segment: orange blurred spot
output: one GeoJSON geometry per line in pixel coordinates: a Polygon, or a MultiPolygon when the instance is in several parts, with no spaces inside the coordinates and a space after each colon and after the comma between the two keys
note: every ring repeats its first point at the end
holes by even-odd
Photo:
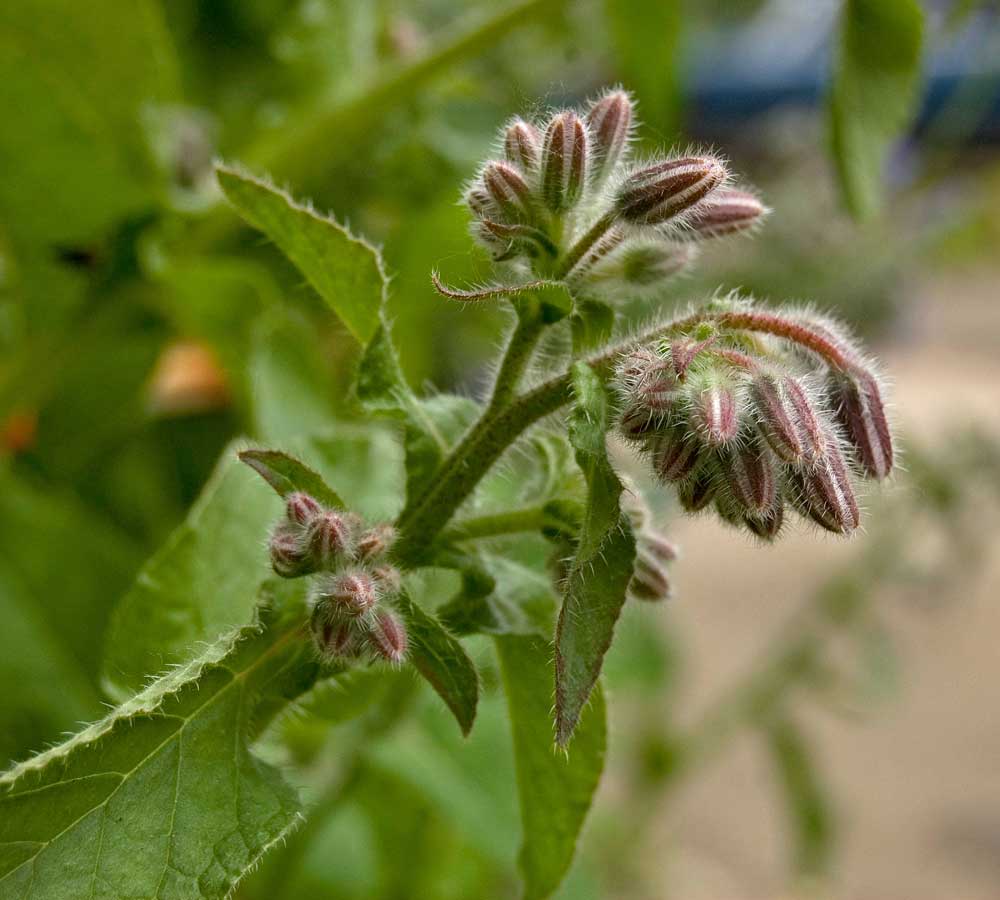
{"type": "Polygon", "coordinates": [[[203,343],[189,340],[181,340],[167,346],[163,351],[153,371],[150,386],[150,406],[153,412],[162,415],[173,415],[203,412],[224,407],[230,402],[230,392],[226,376],[213,350],[203,343]]]}

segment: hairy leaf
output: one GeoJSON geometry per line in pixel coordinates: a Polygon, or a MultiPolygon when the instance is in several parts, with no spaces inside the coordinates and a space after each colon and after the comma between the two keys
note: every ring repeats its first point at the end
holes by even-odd
{"type": "Polygon", "coordinates": [[[297,202],[291,196],[264,180],[232,167],[221,165],[216,168],[219,184],[229,200],[247,222],[265,233],[299,269],[313,287],[363,345],[376,333],[385,290],[385,279],[380,255],[375,248],[334,221],[297,202]]]}
{"type": "Polygon", "coordinates": [[[309,494],[322,504],[329,507],[340,509],[344,509],[344,502],[325,482],[319,474],[298,460],[281,451],[257,449],[240,451],[238,458],[253,469],[283,498],[289,494],[297,491],[309,494]]]}
{"type": "Polygon", "coordinates": [[[581,362],[573,367],[573,380],[575,399],[569,422],[570,438],[587,481],[588,496],[576,552],[567,581],[556,633],[556,740],[563,747],[569,742],[582,710],[598,677],[604,656],[611,642],[614,628],[624,602],[635,556],[635,539],[619,505],[622,486],[607,457],[605,438],[609,423],[609,403],[605,386],[589,366],[581,362]]]}
{"type": "Polygon", "coordinates": [[[870,215],[879,206],[884,162],[889,147],[909,123],[918,99],[923,20],[920,4],[915,0],[846,0],[843,8],[838,49],[829,104],[832,150],[842,192],[848,208],[859,218],[870,215]]]}
{"type": "Polygon", "coordinates": [[[603,770],[606,741],[605,706],[600,686],[596,687],[577,727],[573,745],[568,753],[556,751],[552,744],[550,695],[538,688],[546,680],[551,649],[548,641],[537,637],[504,636],[496,639],[512,728],[523,834],[519,861],[525,884],[524,900],[541,900],[551,895],[565,876],[573,860],[578,838],[603,770]]]}
{"type": "Polygon", "coordinates": [[[247,627],[209,647],[200,658],[161,678],[96,725],[0,777],[0,895],[7,897],[152,897],[223,898],[266,849],[293,828],[300,811],[297,795],[275,770],[254,757],[249,746],[273,710],[308,688],[318,672],[302,630],[304,611],[300,602],[289,605],[289,615],[270,614],[263,628],[247,627]]]}

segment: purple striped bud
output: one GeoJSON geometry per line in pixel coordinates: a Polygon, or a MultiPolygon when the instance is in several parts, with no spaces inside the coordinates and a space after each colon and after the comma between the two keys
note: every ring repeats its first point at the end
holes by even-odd
{"type": "Polygon", "coordinates": [[[382,565],[374,568],[371,573],[381,596],[389,596],[397,594],[400,590],[402,585],[402,576],[398,569],[390,565],[382,565]]]}
{"type": "Polygon", "coordinates": [[[282,522],[273,530],[268,547],[272,567],[275,573],[284,578],[292,578],[313,572],[312,560],[301,527],[288,522],[282,522]]]}
{"type": "Polygon", "coordinates": [[[774,504],[771,508],[765,512],[744,516],[743,522],[746,527],[763,540],[771,542],[778,536],[783,525],[784,517],[784,499],[780,496],[776,496],[774,504]]]}
{"type": "Polygon", "coordinates": [[[395,529],[388,523],[381,523],[365,531],[358,539],[355,549],[356,557],[362,561],[372,561],[384,555],[395,540],[395,529]]]}
{"type": "Polygon", "coordinates": [[[321,602],[315,606],[310,621],[310,629],[317,651],[325,660],[334,661],[353,660],[360,656],[364,648],[364,635],[355,621],[345,620],[337,616],[335,611],[330,609],[328,605],[321,602]]]}
{"type": "Polygon", "coordinates": [[[539,161],[541,137],[537,129],[531,124],[517,117],[508,125],[504,137],[504,155],[509,162],[517,166],[525,173],[532,173],[536,168],[539,161]]]}
{"type": "Polygon", "coordinates": [[[408,645],[408,639],[406,630],[402,622],[390,612],[384,610],[377,613],[369,631],[368,640],[373,652],[382,659],[393,664],[399,664],[404,660],[408,645]]]}
{"type": "Polygon", "coordinates": [[[378,599],[376,586],[372,577],[363,570],[343,572],[329,578],[318,587],[317,594],[321,602],[329,603],[331,609],[342,615],[352,618],[362,617],[376,606],[378,599]]]}
{"type": "Polygon", "coordinates": [[[835,382],[832,393],[837,417],[856,453],[865,475],[880,481],[887,477],[893,467],[894,453],[892,437],[879,384],[875,376],[869,372],[855,372],[848,378],[838,378],[835,382]]]}
{"type": "Polygon", "coordinates": [[[695,237],[704,239],[720,237],[749,230],[759,223],[767,212],[766,208],[754,194],[738,190],[720,189],[692,212],[687,221],[695,237]]]}
{"type": "Polygon", "coordinates": [[[493,202],[483,183],[479,180],[468,190],[465,196],[465,201],[473,214],[478,218],[484,218],[491,219],[499,216],[499,209],[493,202]]]}
{"type": "Polygon", "coordinates": [[[698,472],[691,478],[681,483],[678,487],[678,498],[682,508],[691,513],[701,511],[711,503],[715,498],[717,490],[717,479],[713,478],[710,472],[704,470],[698,472]]]}
{"type": "Polygon", "coordinates": [[[565,111],[555,115],[551,120],[545,133],[541,163],[541,189],[545,205],[553,212],[563,212],[573,207],[582,195],[587,175],[588,155],[588,142],[586,129],[578,116],[573,111],[565,111]]]}
{"type": "Polygon", "coordinates": [[[658,477],[666,482],[680,482],[693,472],[701,461],[701,447],[696,439],[687,433],[683,425],[674,425],[656,434],[651,443],[651,449],[653,456],[653,468],[658,477]]]}
{"type": "Polygon", "coordinates": [[[328,568],[351,553],[352,549],[352,531],[346,517],[332,510],[327,510],[314,517],[306,531],[308,547],[313,558],[318,567],[328,568]]]}
{"type": "Polygon", "coordinates": [[[637,401],[628,406],[624,411],[619,422],[619,432],[623,438],[630,441],[643,443],[653,433],[658,429],[662,421],[660,415],[644,403],[637,401]]]}
{"type": "Polygon", "coordinates": [[[597,181],[604,181],[625,157],[632,129],[633,115],[633,104],[628,94],[620,89],[606,94],[592,105],[586,116],[586,121],[590,132],[594,154],[594,176],[597,181]]]}
{"type": "Polygon", "coordinates": [[[322,506],[311,496],[303,492],[292,492],[286,498],[286,513],[288,520],[301,526],[307,526],[322,510],[322,506]]]}
{"type": "Polygon", "coordinates": [[[639,542],[648,553],[660,562],[667,563],[675,561],[678,557],[679,553],[677,546],[659,533],[652,531],[645,531],[639,537],[639,542]]]}
{"type": "Polygon", "coordinates": [[[530,189],[523,177],[515,168],[505,162],[492,162],[487,164],[482,173],[482,182],[492,204],[497,208],[500,222],[528,222],[533,218],[534,205],[530,189]]]}
{"type": "Polygon", "coordinates": [[[733,441],[739,433],[744,403],[742,392],[737,385],[720,380],[702,386],[695,386],[691,404],[691,422],[701,439],[711,447],[721,447],[733,441]]]}
{"type": "Polygon", "coordinates": [[[710,337],[704,340],[697,341],[687,338],[683,338],[672,341],[669,348],[670,361],[679,380],[684,381],[687,371],[699,353],[715,342],[715,337],[710,337]]]}
{"type": "Polygon", "coordinates": [[[619,218],[638,225],[656,225],[664,223],[688,211],[722,184],[727,176],[726,166],[714,157],[683,157],[654,164],[634,172],[623,184],[618,193],[615,204],[619,218]]]}
{"type": "Polygon", "coordinates": [[[646,346],[637,346],[619,355],[616,367],[616,375],[618,382],[627,388],[636,387],[646,382],[653,372],[657,371],[662,365],[662,360],[653,350],[646,346]]]}
{"type": "Polygon", "coordinates": [[[790,375],[761,373],[756,376],[751,384],[751,397],[757,417],[759,430],[774,452],[784,461],[795,464],[807,463],[815,460],[823,454],[827,443],[824,425],[802,383],[790,375]]]}
{"type": "Polygon", "coordinates": [[[636,599],[645,602],[658,602],[668,599],[671,594],[671,586],[669,576],[664,564],[653,556],[646,552],[640,551],[635,560],[632,577],[628,586],[629,594],[636,599]]]}
{"type": "Polygon", "coordinates": [[[797,495],[794,499],[801,513],[831,532],[846,535],[855,530],[860,524],[860,512],[853,484],[847,464],[832,435],[828,440],[823,457],[809,468],[794,471],[791,477],[793,486],[797,489],[797,495]]]}
{"type": "Polygon", "coordinates": [[[725,476],[728,493],[742,515],[764,516],[774,507],[778,496],[778,487],[776,466],[770,449],[756,442],[747,442],[724,453],[720,457],[725,476]]]}

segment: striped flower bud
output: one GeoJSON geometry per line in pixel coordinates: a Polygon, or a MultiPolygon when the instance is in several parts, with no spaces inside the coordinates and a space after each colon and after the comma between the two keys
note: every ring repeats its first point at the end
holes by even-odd
{"type": "Polygon", "coordinates": [[[500,217],[499,209],[493,202],[488,192],[482,182],[478,181],[465,193],[465,201],[471,211],[479,219],[494,219],[500,217]]]}
{"type": "Polygon", "coordinates": [[[642,532],[639,537],[639,541],[643,548],[653,557],[663,563],[673,562],[678,558],[679,552],[676,544],[657,532],[650,530],[642,532]]]}
{"type": "Polygon", "coordinates": [[[795,501],[801,513],[831,532],[847,536],[860,525],[860,512],[856,495],[847,464],[834,438],[830,436],[823,456],[810,467],[793,471],[790,477],[792,485],[796,490],[795,501]]]}
{"type": "Polygon", "coordinates": [[[755,376],[750,387],[751,400],[755,410],[760,432],[771,448],[782,460],[797,465],[811,462],[823,454],[826,444],[824,425],[806,389],[800,381],[790,375],[762,372],[755,376]]]}
{"type": "Polygon", "coordinates": [[[352,530],[346,517],[332,510],[327,510],[314,517],[307,528],[307,541],[310,552],[318,568],[328,568],[352,553],[352,530]]]}
{"type": "Polygon", "coordinates": [[[691,475],[701,461],[701,447],[696,439],[688,433],[683,425],[673,425],[657,433],[652,440],[650,449],[653,455],[653,468],[658,477],[666,482],[678,482],[691,475]]]}
{"type": "Polygon", "coordinates": [[[594,159],[592,168],[595,181],[599,182],[605,180],[615,169],[626,155],[631,134],[633,119],[633,104],[628,94],[620,90],[615,90],[604,95],[592,105],[586,116],[586,122],[590,132],[594,159]]]}
{"type": "Polygon", "coordinates": [[[658,602],[668,599],[671,594],[671,585],[668,572],[663,562],[644,550],[640,550],[635,559],[632,577],[628,586],[628,593],[636,599],[645,602],[658,602]]]}
{"type": "Polygon", "coordinates": [[[541,191],[546,206],[553,212],[563,212],[573,207],[582,195],[587,175],[588,155],[588,142],[586,129],[578,116],[572,110],[557,113],[551,120],[545,134],[541,162],[541,191]]]}
{"type": "Polygon", "coordinates": [[[541,138],[537,129],[531,124],[520,118],[515,118],[507,127],[504,136],[504,153],[506,160],[518,167],[525,173],[534,172],[539,163],[540,147],[541,138]]]}
{"type": "Polygon", "coordinates": [[[742,515],[764,516],[774,508],[778,495],[778,477],[773,455],[767,447],[755,441],[747,441],[720,454],[728,494],[742,515]]]}
{"type": "Polygon", "coordinates": [[[402,584],[402,576],[398,569],[391,565],[386,564],[374,567],[371,573],[381,596],[391,596],[396,594],[400,591],[402,584]]]}
{"type": "Polygon", "coordinates": [[[722,447],[733,441],[739,433],[745,402],[741,386],[728,379],[716,377],[713,373],[704,378],[700,378],[689,385],[691,423],[701,440],[711,447],[722,447]]]}
{"type": "Polygon", "coordinates": [[[766,214],[767,210],[757,197],[746,191],[727,189],[721,189],[716,191],[703,203],[693,210],[687,221],[693,236],[699,239],[716,238],[750,230],[758,224],[766,214]]]}
{"type": "Polygon", "coordinates": [[[487,164],[482,173],[482,183],[491,202],[498,212],[500,222],[529,222],[533,219],[534,206],[531,191],[520,172],[509,164],[502,162],[492,162],[487,164]]]}
{"type": "Polygon", "coordinates": [[[619,422],[619,433],[627,440],[634,442],[643,442],[658,429],[661,423],[661,418],[654,410],[644,403],[637,401],[629,405],[623,412],[619,422]]]}
{"type": "Polygon", "coordinates": [[[715,499],[718,482],[716,478],[712,477],[712,473],[706,470],[698,471],[692,478],[681,483],[678,487],[678,500],[685,511],[693,513],[703,510],[715,499]]]}
{"type": "Polygon", "coordinates": [[[376,606],[378,599],[377,589],[372,576],[362,570],[340,572],[324,580],[317,588],[318,601],[330,604],[330,609],[341,615],[351,618],[362,617],[376,606]]]}
{"type": "Polygon", "coordinates": [[[780,496],[776,496],[773,506],[768,510],[761,513],[744,515],[743,524],[751,531],[765,541],[773,541],[779,534],[783,525],[784,517],[784,499],[780,496]]]}
{"type": "Polygon", "coordinates": [[[282,522],[273,530],[268,547],[272,567],[275,573],[284,578],[293,578],[313,572],[312,558],[300,527],[290,522],[282,522]]]}
{"type": "Polygon", "coordinates": [[[712,157],[685,157],[664,161],[639,169],[625,180],[618,192],[615,203],[617,214],[623,220],[639,225],[657,225],[667,222],[688,211],[723,183],[727,175],[727,170],[721,161],[712,157]]]}
{"type": "Polygon", "coordinates": [[[290,522],[303,526],[308,525],[314,517],[322,511],[322,506],[311,496],[303,492],[292,492],[286,498],[286,516],[290,522]]]}
{"type": "Polygon", "coordinates": [[[869,372],[853,372],[850,377],[837,377],[832,390],[833,403],[837,418],[854,448],[865,475],[879,481],[887,477],[893,467],[894,453],[891,431],[884,409],[884,404],[879,384],[875,376],[869,372]]]}
{"type": "Polygon", "coordinates": [[[408,643],[407,632],[402,622],[394,615],[388,611],[382,610],[377,613],[371,625],[368,637],[369,644],[375,655],[392,664],[399,664],[405,659],[408,643]]]}
{"type": "Polygon", "coordinates": [[[358,626],[358,622],[341,618],[327,604],[320,602],[314,608],[310,620],[310,631],[317,650],[322,658],[329,661],[346,661],[358,658],[364,650],[364,633],[358,626]]]}
{"type": "Polygon", "coordinates": [[[355,548],[356,557],[362,561],[372,561],[384,555],[395,540],[395,529],[388,523],[381,523],[367,530],[358,538],[355,548]]]}

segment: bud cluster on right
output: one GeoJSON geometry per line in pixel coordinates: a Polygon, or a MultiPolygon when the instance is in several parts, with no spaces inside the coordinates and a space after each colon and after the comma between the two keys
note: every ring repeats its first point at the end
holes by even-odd
{"type": "Polygon", "coordinates": [[[407,647],[406,628],[390,606],[401,587],[401,575],[388,559],[388,553],[395,536],[392,526],[384,523],[366,527],[358,515],[324,507],[315,498],[303,492],[293,492],[286,497],[286,514],[271,534],[269,549],[273,570],[282,577],[316,576],[310,599],[312,610],[310,626],[315,646],[324,660],[346,663],[367,657],[397,664],[405,658],[407,647]]]}
{"type": "Polygon", "coordinates": [[[894,466],[894,448],[879,375],[839,323],[805,309],[766,311],[738,298],[722,298],[689,317],[680,334],[648,346],[637,346],[619,357],[614,380],[622,404],[618,432],[649,458],[655,477],[676,487],[681,506],[692,512],[712,506],[723,519],[769,541],[779,534],[788,508],[831,532],[847,535],[861,524],[857,490],[859,479],[883,480],[894,466]]]}

